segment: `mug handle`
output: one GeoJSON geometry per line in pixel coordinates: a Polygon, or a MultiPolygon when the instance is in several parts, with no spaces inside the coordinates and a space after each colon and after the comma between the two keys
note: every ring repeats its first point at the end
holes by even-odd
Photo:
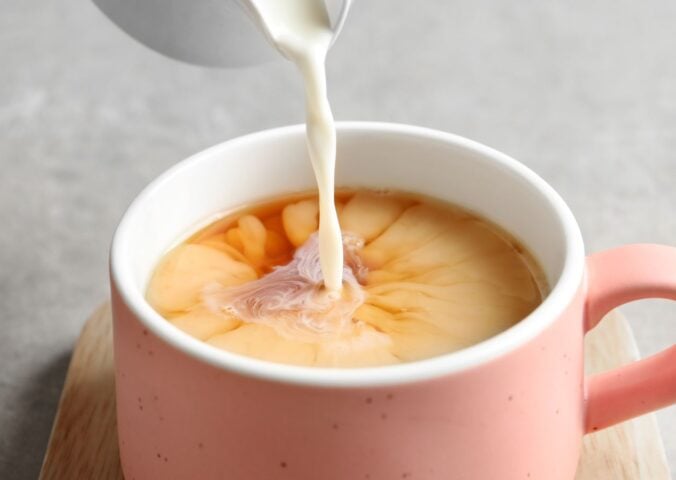
{"type": "MultiPolygon", "coordinates": [[[[587,291],[585,325],[585,332],[591,330],[612,309],[627,302],[650,297],[676,300],[676,248],[662,245],[636,244],[616,248],[589,256],[587,260],[587,291]]],[[[594,375],[586,379],[586,410],[585,429],[586,433],[597,431],[633,417],[676,403],[676,344],[659,353],[604,373],[594,375]]]]}

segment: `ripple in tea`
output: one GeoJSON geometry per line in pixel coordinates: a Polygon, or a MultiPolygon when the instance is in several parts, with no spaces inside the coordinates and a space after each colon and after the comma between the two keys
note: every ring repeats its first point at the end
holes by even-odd
{"type": "Polygon", "coordinates": [[[159,313],[181,330],[218,348],[261,359],[288,364],[336,367],[364,367],[414,361],[458,350],[486,339],[516,324],[540,304],[547,291],[543,272],[529,253],[501,228],[463,209],[425,197],[396,192],[340,191],[336,196],[344,247],[343,289],[339,294],[323,288],[317,241],[318,219],[317,197],[313,195],[286,196],[229,213],[166,254],[157,266],[148,288],[147,299],[159,313]]]}

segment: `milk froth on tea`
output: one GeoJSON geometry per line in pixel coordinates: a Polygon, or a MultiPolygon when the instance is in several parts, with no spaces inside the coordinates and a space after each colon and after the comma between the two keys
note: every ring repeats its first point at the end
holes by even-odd
{"type": "Polygon", "coordinates": [[[526,317],[542,300],[547,290],[543,272],[529,253],[503,229],[463,209],[429,198],[396,192],[341,191],[335,196],[344,246],[343,289],[338,296],[323,287],[317,236],[319,207],[316,195],[296,195],[279,198],[232,212],[198,232],[165,255],[156,268],[147,290],[147,299],[156,310],[181,330],[220,349],[275,362],[310,366],[357,367],[393,364],[428,358],[467,347],[499,333],[526,317]]]}

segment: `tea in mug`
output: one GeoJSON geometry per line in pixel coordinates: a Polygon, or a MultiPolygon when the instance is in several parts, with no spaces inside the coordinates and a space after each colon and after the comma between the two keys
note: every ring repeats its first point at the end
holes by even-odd
{"type": "Polygon", "coordinates": [[[309,194],[284,196],[229,212],[167,253],[157,265],[147,290],[147,300],[158,312],[179,329],[215,347],[246,356],[287,364],[329,367],[362,367],[395,364],[433,357],[465,348],[502,332],[529,315],[548,293],[544,273],[532,255],[514,238],[498,226],[458,206],[422,196],[393,191],[342,190],[335,196],[344,246],[343,288],[338,292],[324,288],[319,259],[317,233],[319,222],[317,195],[309,194]]]}

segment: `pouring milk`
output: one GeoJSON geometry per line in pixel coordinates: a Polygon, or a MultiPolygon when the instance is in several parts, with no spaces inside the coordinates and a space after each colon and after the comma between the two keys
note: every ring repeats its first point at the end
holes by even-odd
{"type": "Polygon", "coordinates": [[[319,253],[324,285],[329,292],[339,292],[342,287],[343,263],[343,249],[341,233],[334,198],[334,186],[336,147],[336,134],[334,121],[327,95],[325,60],[334,36],[324,0],[253,0],[259,19],[270,39],[279,51],[296,65],[304,80],[306,107],[306,128],[308,149],[319,192],[319,253]]]}

